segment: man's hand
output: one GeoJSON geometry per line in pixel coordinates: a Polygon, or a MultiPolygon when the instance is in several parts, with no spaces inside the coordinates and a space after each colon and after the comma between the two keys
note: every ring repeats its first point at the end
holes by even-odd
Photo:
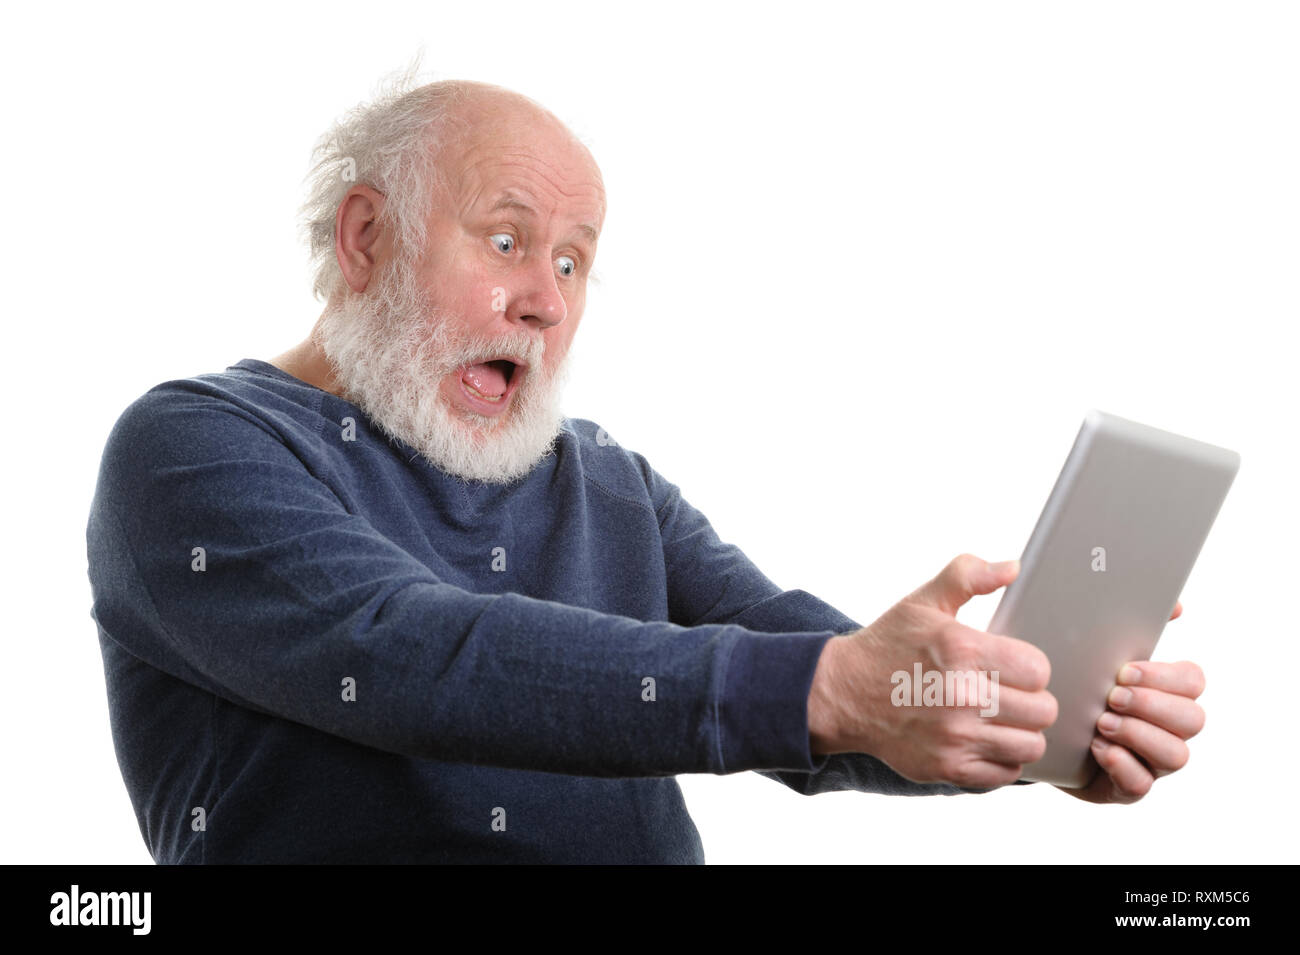
{"type": "MultiPolygon", "coordinates": [[[[1171,663],[1136,661],[1124,665],[1108,698],[1108,709],[1097,721],[1098,734],[1092,742],[1092,754],[1102,769],[1085,789],[1059,788],[1077,798],[1094,803],[1131,803],[1143,798],[1157,778],[1181,769],[1190,757],[1186,741],[1203,729],[1206,714],[1195,701],[1205,689],[1204,674],[1196,664],[1186,661],[1171,663]]],[[[1183,611],[1179,602],[1170,619],[1176,619],[1183,611]]]]}
{"type": "Polygon", "coordinates": [[[966,553],[954,559],[941,573],[864,629],[829,640],[817,666],[809,699],[809,726],[813,753],[861,752],[876,756],[905,777],[920,782],[950,782],[966,788],[991,788],[1016,781],[1024,765],[1040,759],[1047,745],[1042,731],[1057,718],[1057,700],[1046,691],[1051,668],[1046,653],[1024,641],[983,632],[956,622],[955,612],[975,594],[988,594],[1012,582],[1019,570],[1017,560],[993,565],[966,553]],[[911,675],[918,661],[923,671],[999,673],[997,715],[982,717],[978,706],[894,706],[891,676],[899,670],[911,675]]]}
{"type": "MultiPolygon", "coordinates": [[[[1057,718],[1056,700],[1046,690],[1051,668],[1044,653],[1026,642],[974,630],[955,621],[955,611],[975,594],[988,594],[1012,582],[1020,572],[1017,560],[991,565],[969,555],[958,556],[933,580],[910,595],[867,628],[828,641],[816,671],[809,699],[809,724],[813,753],[862,752],[877,756],[901,774],[918,782],[945,781],[969,788],[997,787],[1018,779],[1024,764],[1040,759],[1046,745],[1042,731],[1057,718]],[[926,671],[1000,671],[999,713],[992,719],[979,716],[977,707],[893,707],[891,674],[900,670],[910,674],[918,661],[926,671]]],[[[1188,760],[1186,741],[1201,730],[1206,716],[1196,700],[1204,688],[1204,676],[1196,664],[1135,661],[1122,668],[1099,725],[1092,751],[1102,770],[1084,790],[1059,787],[1076,798],[1095,803],[1131,803],[1143,797],[1157,778],[1180,769],[1188,760]]],[[[1169,619],[1178,619],[1183,609],[1179,601],[1169,619]]]]}

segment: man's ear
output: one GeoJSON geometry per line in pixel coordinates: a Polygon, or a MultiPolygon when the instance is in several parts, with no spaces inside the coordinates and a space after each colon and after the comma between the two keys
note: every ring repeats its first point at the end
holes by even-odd
{"type": "Polygon", "coordinates": [[[335,236],[336,257],[346,284],[353,291],[359,293],[365,290],[375,270],[377,264],[387,253],[391,243],[378,219],[386,197],[369,186],[357,185],[350,189],[341,202],[336,213],[335,236]]]}

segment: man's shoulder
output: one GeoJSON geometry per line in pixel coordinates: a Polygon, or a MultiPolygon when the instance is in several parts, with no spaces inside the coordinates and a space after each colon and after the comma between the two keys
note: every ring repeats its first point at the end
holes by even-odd
{"type": "Polygon", "coordinates": [[[586,418],[569,417],[564,420],[563,430],[576,455],[585,478],[608,493],[643,505],[650,504],[655,488],[656,475],[644,455],[622,445],[612,433],[599,423],[586,418]]]}
{"type": "Polygon", "coordinates": [[[589,450],[597,448],[616,448],[621,447],[611,434],[599,423],[590,419],[570,416],[564,419],[562,430],[572,435],[575,442],[584,450],[589,450]]]}
{"type": "Polygon", "coordinates": [[[198,373],[188,377],[178,377],[157,383],[131,401],[118,418],[117,427],[146,427],[164,421],[174,424],[188,418],[203,418],[209,424],[219,424],[224,418],[234,424],[237,418],[249,422],[280,417],[299,418],[319,416],[326,393],[293,378],[264,362],[246,359],[221,371],[198,373]]]}
{"type": "Polygon", "coordinates": [[[179,462],[239,446],[247,448],[250,435],[281,439],[289,429],[311,431],[320,417],[320,400],[307,385],[295,389],[292,379],[283,380],[247,369],[245,361],[221,371],[169,379],[153,385],[128,403],[114,421],[104,445],[104,458],[129,471],[179,462]]]}
{"type": "Polygon", "coordinates": [[[165,406],[194,411],[212,408],[217,405],[232,405],[254,411],[262,408],[283,413],[287,410],[300,409],[304,412],[319,412],[322,400],[330,396],[318,388],[292,377],[269,363],[253,359],[245,359],[220,371],[212,371],[166,380],[152,386],[139,397],[128,410],[140,411],[165,406]]]}

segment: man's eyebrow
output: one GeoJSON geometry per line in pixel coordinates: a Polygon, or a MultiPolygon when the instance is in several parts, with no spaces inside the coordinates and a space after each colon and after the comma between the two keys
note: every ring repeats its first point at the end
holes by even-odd
{"type": "MultiPolygon", "coordinates": [[[[533,218],[537,218],[538,214],[534,208],[523,199],[514,193],[507,192],[502,194],[492,206],[488,212],[494,212],[506,209],[512,209],[520,211],[533,218]]],[[[598,243],[599,233],[594,226],[588,223],[579,223],[575,228],[585,236],[593,245],[598,243]]]]}

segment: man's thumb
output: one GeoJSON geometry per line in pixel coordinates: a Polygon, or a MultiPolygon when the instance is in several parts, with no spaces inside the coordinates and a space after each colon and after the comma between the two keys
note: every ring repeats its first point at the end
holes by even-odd
{"type": "Polygon", "coordinates": [[[938,575],[916,592],[917,598],[949,615],[955,616],[957,610],[974,596],[991,593],[1013,581],[1019,573],[1019,560],[1013,560],[991,563],[970,554],[962,554],[952,560],[938,575]]]}

